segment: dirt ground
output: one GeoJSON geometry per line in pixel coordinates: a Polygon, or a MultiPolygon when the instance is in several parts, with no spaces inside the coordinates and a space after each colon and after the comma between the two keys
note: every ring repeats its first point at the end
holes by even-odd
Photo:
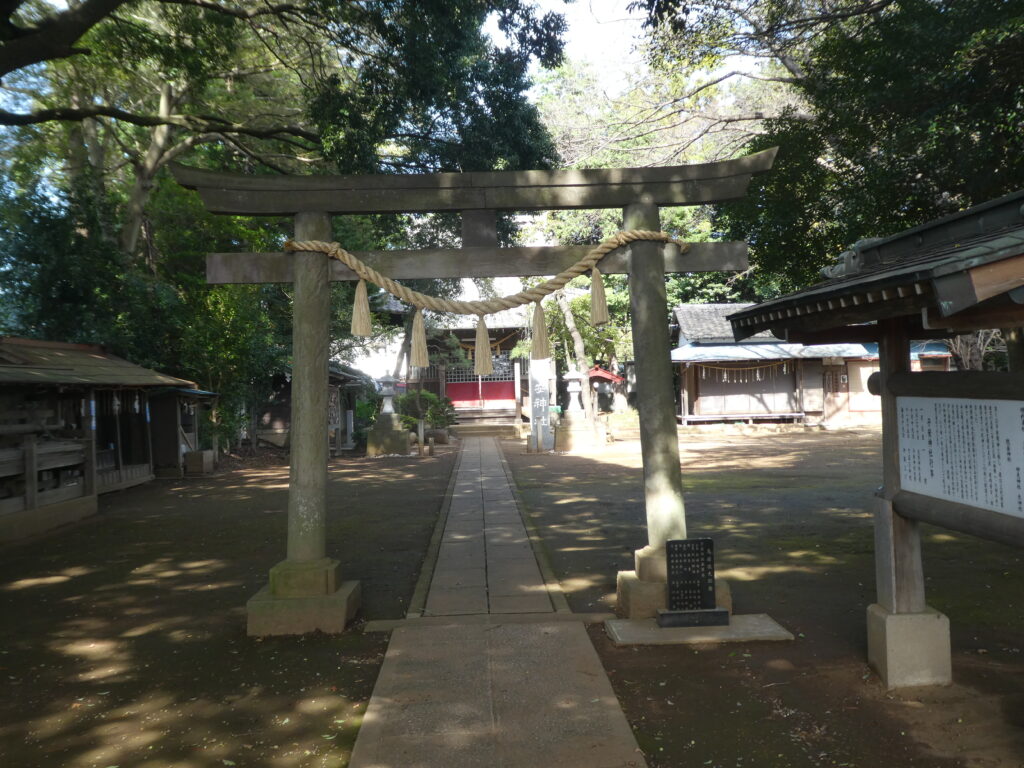
{"type": "MultiPolygon", "coordinates": [[[[354,633],[257,640],[246,637],[244,602],[266,583],[268,569],[284,557],[288,471],[268,453],[249,468],[237,468],[209,478],[154,482],[102,498],[100,519],[47,537],[0,549],[0,680],[0,765],[4,768],[160,768],[345,766],[386,648],[386,635],[354,633]]],[[[340,560],[343,577],[362,579],[364,618],[396,618],[404,615],[444,496],[456,451],[442,447],[443,453],[433,459],[332,459],[328,498],[328,554],[340,560]]]]}
{"type": "MultiPolygon", "coordinates": [[[[1018,768],[1024,764],[1024,575],[1017,550],[928,528],[924,551],[929,603],[950,615],[953,628],[955,686],[887,694],[865,665],[864,610],[874,595],[868,503],[879,476],[878,431],[805,434],[689,435],[683,438],[687,512],[692,535],[714,535],[720,573],[731,581],[737,612],[767,612],[798,636],[793,643],[691,648],[614,649],[597,625],[591,635],[652,768],[694,766],[885,766],[1018,768]]],[[[387,644],[382,633],[255,640],[244,635],[244,602],[266,582],[268,568],[283,558],[287,471],[271,455],[258,462],[239,462],[211,478],[155,482],[102,498],[98,520],[0,550],[0,767],[165,768],[345,766],[387,644]]],[[[608,609],[616,571],[629,568],[632,551],[643,544],[639,444],[622,442],[600,456],[526,455],[518,443],[504,446],[522,498],[575,611],[608,609]]],[[[328,553],[342,561],[343,575],[364,582],[363,618],[399,618],[411,596],[449,478],[455,452],[433,458],[332,460],[329,493],[328,553]]]]}
{"type": "MultiPolygon", "coordinates": [[[[679,647],[615,648],[599,626],[591,627],[591,634],[651,768],[687,766],[885,766],[1018,768],[1024,764],[1024,582],[1020,550],[926,527],[923,548],[929,604],[949,615],[952,623],[954,686],[887,693],[866,664],[865,608],[874,598],[870,500],[880,477],[880,434],[876,429],[825,433],[705,434],[683,436],[681,444],[689,535],[714,537],[718,573],[730,581],[737,613],[768,613],[797,636],[793,643],[679,647]]],[[[546,551],[575,611],[611,609],[616,571],[632,569],[632,551],[643,545],[639,445],[628,441],[597,455],[537,457],[506,442],[506,453],[531,518],[544,537],[546,551]]]]}

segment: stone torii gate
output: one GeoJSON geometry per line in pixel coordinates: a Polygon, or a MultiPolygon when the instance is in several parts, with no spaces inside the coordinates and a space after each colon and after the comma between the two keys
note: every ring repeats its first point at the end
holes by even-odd
{"type": "MultiPolygon", "coordinates": [[[[660,230],[659,207],[715,203],[745,197],[752,174],[771,169],[775,148],[734,160],[687,166],[618,169],[347,176],[255,176],[212,172],[177,166],[171,169],[179,184],[198,191],[207,210],[215,214],[292,216],[295,241],[333,241],[331,215],[461,211],[463,248],[353,252],[363,262],[394,279],[554,275],[571,266],[590,250],[589,246],[498,248],[495,224],[497,211],[623,208],[625,230],[660,230]]],[[[325,535],[327,464],[327,366],[330,281],[358,279],[352,270],[321,252],[286,253],[214,253],[207,256],[207,283],[294,283],[293,329],[292,436],[286,559],[271,568],[269,583],[247,603],[250,635],[295,634],[313,631],[340,632],[359,607],[359,581],[339,581],[337,561],[327,557],[325,535]]],[[[744,270],[747,266],[746,243],[692,243],[684,252],[674,243],[638,241],[611,252],[597,264],[602,273],[628,273],[644,478],[648,545],[636,552],[636,571],[619,574],[619,610],[630,618],[650,617],[665,603],[665,541],[686,537],[667,320],[664,273],[744,270]]]]}

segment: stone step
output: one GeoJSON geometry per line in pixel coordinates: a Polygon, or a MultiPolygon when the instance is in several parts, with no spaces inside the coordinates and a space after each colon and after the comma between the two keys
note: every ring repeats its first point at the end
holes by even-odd
{"type": "Polygon", "coordinates": [[[461,423],[449,428],[458,438],[473,437],[495,437],[507,439],[519,439],[522,435],[520,426],[514,423],[498,423],[477,422],[473,423],[461,423]]]}
{"type": "Polygon", "coordinates": [[[487,422],[511,422],[515,420],[515,409],[473,409],[471,410],[456,410],[458,423],[470,423],[482,421],[487,422]]]}

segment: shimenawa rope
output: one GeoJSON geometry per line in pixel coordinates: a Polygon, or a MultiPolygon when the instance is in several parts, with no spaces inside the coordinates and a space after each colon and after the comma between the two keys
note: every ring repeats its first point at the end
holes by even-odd
{"type": "MultiPolygon", "coordinates": [[[[592,269],[592,292],[591,322],[596,325],[608,323],[608,316],[601,274],[594,266],[610,251],[636,241],[674,242],[685,252],[689,244],[677,242],[668,233],[643,230],[629,230],[617,233],[594,248],[572,266],[545,282],[510,296],[480,301],[462,301],[441,299],[409,289],[366,264],[335,242],[315,241],[286,241],[285,251],[322,252],[346,265],[360,278],[353,315],[353,335],[369,335],[369,311],[364,281],[372,282],[402,301],[417,308],[417,317],[413,319],[416,332],[424,336],[421,309],[458,314],[474,314],[478,316],[475,374],[488,375],[493,372],[483,316],[535,302],[539,304],[544,297],[560,289],[572,279],[592,269]]],[[[427,364],[425,338],[414,340],[410,364],[423,367],[427,364]]],[[[535,318],[535,345],[537,323],[535,318]]],[[[539,345],[534,351],[535,358],[539,345]]]]}

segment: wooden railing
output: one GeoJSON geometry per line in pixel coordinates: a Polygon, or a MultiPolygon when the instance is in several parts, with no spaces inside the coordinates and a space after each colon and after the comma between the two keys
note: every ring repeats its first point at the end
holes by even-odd
{"type": "Polygon", "coordinates": [[[0,500],[0,514],[4,514],[30,510],[93,494],[95,490],[92,478],[93,473],[94,449],[91,440],[58,440],[38,441],[27,437],[21,447],[0,450],[0,493],[5,494],[0,500]]]}

